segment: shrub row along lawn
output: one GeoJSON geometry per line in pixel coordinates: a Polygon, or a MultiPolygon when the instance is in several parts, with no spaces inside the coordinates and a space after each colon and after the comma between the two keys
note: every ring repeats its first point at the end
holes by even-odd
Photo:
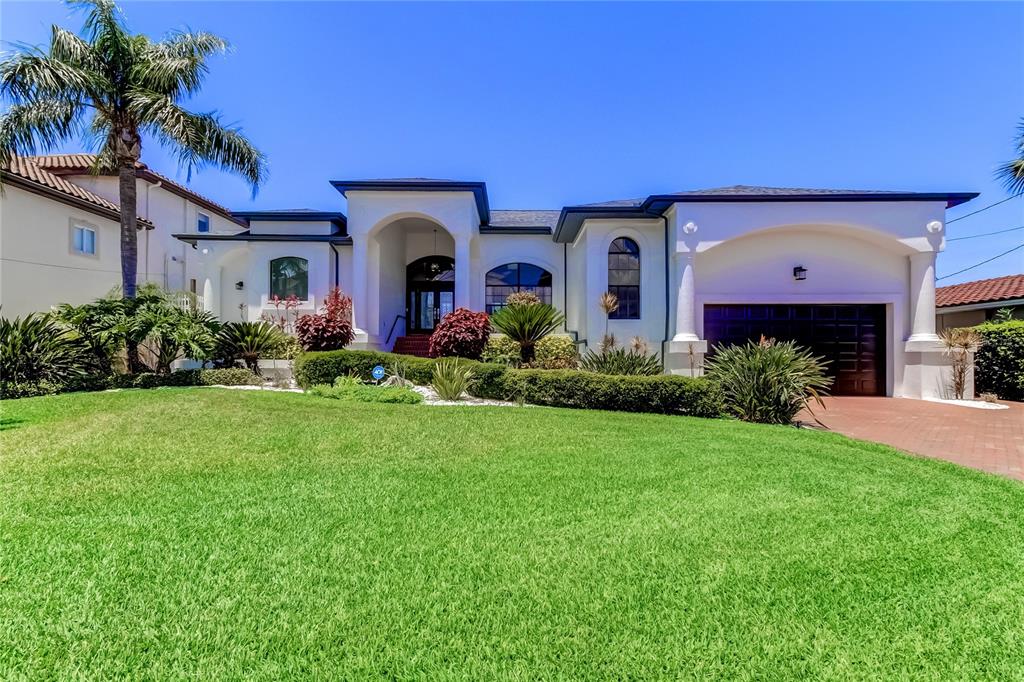
{"type": "Polygon", "coordinates": [[[2,403],[0,445],[0,670],[5,678],[320,679],[384,677],[436,679],[529,678],[1020,678],[1024,658],[1024,485],[827,433],[684,417],[538,408],[439,407],[343,403],[294,394],[175,388],[55,396],[2,403]]]}

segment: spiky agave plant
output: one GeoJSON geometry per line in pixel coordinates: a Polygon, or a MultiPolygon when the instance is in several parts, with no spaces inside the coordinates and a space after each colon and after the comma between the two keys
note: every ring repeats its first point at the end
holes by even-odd
{"type": "Polygon", "coordinates": [[[521,362],[526,363],[533,361],[535,354],[535,346],[538,341],[559,329],[564,323],[564,316],[549,304],[540,303],[527,305],[508,305],[491,314],[491,323],[494,328],[519,344],[521,362]]]}
{"type": "Polygon", "coordinates": [[[455,357],[447,357],[439,360],[434,364],[431,386],[442,400],[451,401],[459,401],[463,395],[472,385],[474,378],[474,374],[472,370],[466,363],[455,357]]]}
{"type": "Polygon", "coordinates": [[[217,339],[217,354],[219,358],[230,363],[240,360],[257,375],[261,375],[258,361],[262,357],[266,357],[280,347],[283,333],[275,325],[262,321],[257,322],[228,322],[223,325],[217,339]]]}
{"type": "Polygon", "coordinates": [[[590,351],[582,357],[580,365],[583,370],[601,374],[614,375],[641,375],[650,376],[662,374],[662,365],[658,356],[638,349],[608,348],[598,352],[590,351]]]}
{"type": "Polygon", "coordinates": [[[751,341],[744,345],[730,345],[717,348],[714,356],[705,362],[705,376],[719,384],[723,392],[727,408],[738,418],[745,421],[773,424],[790,424],[798,412],[813,402],[824,408],[822,397],[828,393],[833,381],[826,373],[826,361],[792,341],[782,342],[762,338],[759,343],[751,341]]]}

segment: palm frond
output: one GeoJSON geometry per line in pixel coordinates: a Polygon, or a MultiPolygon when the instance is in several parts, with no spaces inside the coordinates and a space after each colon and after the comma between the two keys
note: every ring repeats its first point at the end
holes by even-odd
{"type": "Polygon", "coordinates": [[[140,87],[167,95],[173,99],[196,92],[208,71],[206,59],[211,55],[228,51],[228,42],[213,34],[204,32],[180,32],[159,43],[151,44],[141,56],[134,68],[133,79],[140,87]]]}
{"type": "Polygon", "coordinates": [[[27,156],[35,154],[38,147],[47,150],[54,148],[62,141],[78,132],[81,126],[81,116],[83,108],[79,104],[61,99],[36,99],[30,102],[12,105],[6,113],[0,117],[0,165],[7,166],[14,154],[27,156]]]}
{"type": "Polygon", "coordinates": [[[237,128],[226,126],[213,114],[196,114],[182,109],[168,97],[155,93],[135,90],[129,96],[129,109],[137,118],[141,126],[156,137],[163,145],[173,148],[177,151],[179,164],[187,169],[188,178],[193,171],[208,163],[243,176],[253,187],[253,193],[265,181],[267,174],[266,158],[237,128]]]}
{"type": "Polygon", "coordinates": [[[51,38],[49,55],[53,58],[74,66],[92,71],[102,71],[102,64],[97,57],[89,43],[72,32],[55,25],[51,29],[51,38]]]}
{"type": "Polygon", "coordinates": [[[1013,160],[999,166],[996,171],[996,176],[1001,180],[1008,191],[1013,195],[1024,194],[1024,117],[1019,122],[1017,136],[1014,143],[1016,156],[1013,160]]]}
{"type": "Polygon", "coordinates": [[[38,49],[23,46],[21,51],[0,62],[0,93],[17,103],[25,102],[40,98],[54,98],[58,97],[84,102],[93,94],[107,85],[101,75],[87,69],[45,54],[38,49]]]}
{"type": "Polygon", "coordinates": [[[131,52],[131,37],[126,29],[122,13],[113,0],[67,0],[71,7],[86,11],[84,27],[85,38],[92,45],[95,52],[108,64],[124,64],[131,52]]]}

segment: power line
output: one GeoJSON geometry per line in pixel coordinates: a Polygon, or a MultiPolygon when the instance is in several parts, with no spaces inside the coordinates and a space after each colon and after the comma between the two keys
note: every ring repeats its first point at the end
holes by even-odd
{"type": "Polygon", "coordinates": [[[1020,249],[1024,247],[1024,241],[1022,243],[1002,253],[958,271],[936,278],[937,281],[951,277],[968,271],[1002,257],[1020,249]]]}
{"type": "Polygon", "coordinates": [[[955,218],[955,219],[946,221],[947,225],[958,221],[977,214],[1018,197],[1023,196],[1020,194],[1016,194],[994,203],[968,214],[955,218]]]}
{"type": "Polygon", "coordinates": [[[982,233],[974,235],[970,235],[952,238],[947,238],[946,242],[970,239],[1000,234],[1001,234],[1024,229],[1024,225],[1019,227],[1011,228],[986,233],[982,233]]]}

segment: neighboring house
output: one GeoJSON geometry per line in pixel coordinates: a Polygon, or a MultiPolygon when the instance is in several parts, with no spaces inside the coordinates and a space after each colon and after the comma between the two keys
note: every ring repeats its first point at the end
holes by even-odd
{"type": "Polygon", "coordinates": [[[948,365],[935,329],[935,257],[944,247],[945,210],[974,198],[976,194],[789,189],[738,186],[547,210],[491,210],[485,183],[413,178],[331,182],[347,200],[347,214],[304,210],[237,212],[248,228],[234,234],[185,232],[174,235],[195,248],[206,306],[223,319],[257,319],[274,312],[273,297],[298,297],[301,311],[315,311],[331,287],[338,286],[353,297],[357,348],[392,348],[399,338],[429,333],[441,317],[457,307],[494,311],[511,291],[528,289],[566,313],[566,330],[584,350],[597,348],[607,330],[623,345],[640,336],[664,357],[667,370],[679,374],[701,374],[704,357],[719,344],[769,337],[795,339],[829,360],[837,394],[926,397],[947,395],[948,365]],[[604,291],[614,291],[621,304],[608,321],[597,303],[604,291]]]}
{"type": "Polygon", "coordinates": [[[1005,276],[937,288],[936,295],[937,327],[939,331],[949,328],[974,326],[992,318],[997,310],[1005,308],[1013,311],[1013,316],[1018,319],[1024,319],[1024,273],[1005,276]]]}
{"type": "MultiPolygon", "coordinates": [[[[106,294],[121,284],[118,177],[91,173],[95,157],[87,154],[16,157],[10,166],[0,170],[4,193],[0,198],[0,304],[3,316],[12,317],[35,311],[44,311],[61,302],[84,303],[106,294]]],[[[139,224],[138,247],[138,282],[153,282],[171,291],[191,291],[202,297],[199,283],[205,275],[193,271],[197,260],[193,249],[172,236],[177,233],[231,233],[243,229],[244,223],[223,207],[139,163],[137,172],[139,224]]]]}

